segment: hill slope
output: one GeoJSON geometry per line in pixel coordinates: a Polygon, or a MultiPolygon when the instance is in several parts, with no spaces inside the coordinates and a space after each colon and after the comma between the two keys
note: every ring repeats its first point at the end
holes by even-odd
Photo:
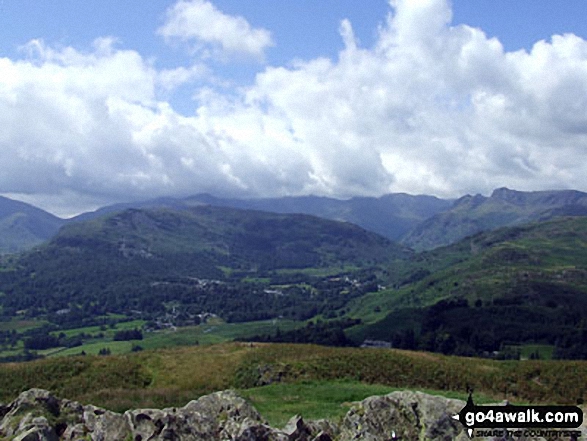
{"type": "Polygon", "coordinates": [[[289,214],[300,213],[321,217],[327,219],[350,222],[395,241],[404,235],[417,224],[442,211],[451,207],[453,201],[440,199],[433,196],[420,195],[416,196],[398,193],[383,196],[379,198],[367,197],[357,197],[345,200],[323,197],[311,196],[253,199],[231,199],[219,198],[205,194],[195,195],[184,199],[164,198],[147,201],[125,204],[120,204],[104,207],[92,213],[85,213],[72,220],[85,220],[95,218],[105,214],[129,208],[146,208],[165,207],[175,209],[184,209],[201,205],[206,205],[289,214]]]}
{"type": "Polygon", "coordinates": [[[501,227],[517,225],[540,220],[547,220],[557,216],[587,216],[587,193],[572,190],[556,191],[526,192],[517,191],[501,188],[494,191],[490,197],[485,197],[481,195],[465,196],[456,201],[451,209],[436,214],[423,222],[402,238],[401,242],[417,250],[424,250],[447,245],[472,234],[501,227]]]}
{"type": "Polygon", "coordinates": [[[6,308],[37,310],[43,312],[75,307],[79,314],[94,314],[135,309],[145,311],[161,309],[163,303],[175,300],[199,305],[200,311],[260,311],[275,302],[275,295],[256,291],[254,284],[226,285],[226,274],[237,272],[255,277],[267,272],[283,269],[326,268],[350,266],[369,266],[409,256],[410,250],[352,224],[326,220],[305,215],[276,214],[219,207],[201,206],[183,210],[128,210],[89,221],[67,225],[45,246],[23,256],[12,270],[0,272],[0,290],[7,293],[0,301],[6,308]],[[201,281],[213,278],[219,282],[201,281]]]}
{"type": "Polygon", "coordinates": [[[48,239],[55,234],[65,221],[31,205],[0,196],[0,254],[15,253],[32,247],[48,239]]]}
{"type": "Polygon", "coordinates": [[[411,261],[391,275],[398,289],[369,295],[361,300],[363,312],[376,306],[385,311],[392,311],[386,318],[356,333],[356,338],[376,338],[395,341],[397,345],[452,353],[471,354],[502,349],[503,344],[533,342],[557,345],[559,356],[583,358],[587,356],[587,324],[584,318],[587,314],[587,217],[559,219],[480,233],[451,246],[415,255],[411,261]]]}

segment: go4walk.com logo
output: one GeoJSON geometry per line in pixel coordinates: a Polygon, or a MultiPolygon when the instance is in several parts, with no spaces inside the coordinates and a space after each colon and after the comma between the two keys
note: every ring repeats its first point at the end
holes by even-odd
{"type": "Polygon", "coordinates": [[[452,417],[464,425],[470,437],[477,436],[488,436],[503,435],[519,437],[546,437],[550,436],[561,437],[568,437],[572,440],[580,438],[580,430],[571,430],[579,428],[583,421],[583,412],[578,406],[521,406],[508,404],[504,405],[488,405],[479,406],[474,404],[471,393],[469,397],[465,406],[460,412],[452,417]]]}

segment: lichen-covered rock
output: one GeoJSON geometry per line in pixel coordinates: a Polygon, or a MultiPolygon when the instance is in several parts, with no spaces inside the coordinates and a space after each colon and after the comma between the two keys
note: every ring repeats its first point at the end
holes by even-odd
{"type": "MultiPolygon", "coordinates": [[[[131,435],[130,427],[124,417],[120,414],[90,405],[86,406],[82,406],[75,402],[75,405],[82,407],[82,422],[81,426],[75,426],[71,428],[72,433],[74,430],[84,432],[90,436],[93,441],[114,441],[127,439],[131,435]]],[[[73,440],[77,438],[64,438],[68,440],[73,440]]]]}
{"type": "Polygon", "coordinates": [[[297,415],[290,419],[282,431],[288,436],[289,441],[313,441],[317,440],[326,441],[334,439],[338,433],[338,428],[327,420],[305,421],[301,416],[297,415]]]}
{"type": "Polygon", "coordinates": [[[58,437],[53,427],[52,428],[45,417],[36,417],[19,427],[19,433],[13,439],[13,441],[58,441],[58,437]]]}
{"type": "Polygon", "coordinates": [[[142,440],[168,440],[172,439],[193,441],[223,439],[236,439],[246,428],[260,426],[266,423],[259,413],[247,402],[232,391],[224,391],[208,395],[192,401],[182,408],[173,408],[160,410],[146,409],[127,411],[124,415],[134,437],[138,437],[142,440]]]}
{"type": "MultiPolygon", "coordinates": [[[[142,441],[205,441],[224,440],[293,441],[287,434],[269,426],[256,409],[232,391],[217,392],[197,399],[180,408],[131,410],[121,414],[113,412],[90,405],[85,406],[73,401],[58,399],[47,391],[38,389],[32,389],[21,394],[16,400],[0,409],[0,439],[8,438],[21,441],[53,441],[64,440],[121,441],[125,440],[142,441]]],[[[314,436],[313,429],[309,428],[303,432],[314,436]]]]}
{"type": "Polygon", "coordinates": [[[47,391],[40,389],[32,389],[21,394],[18,398],[7,406],[2,407],[2,417],[0,421],[0,436],[11,437],[18,439],[30,441],[37,440],[57,440],[56,428],[59,422],[58,417],[60,416],[59,401],[47,391]]]}
{"type": "Polygon", "coordinates": [[[388,440],[394,437],[404,440],[432,440],[436,441],[467,440],[468,436],[464,433],[462,425],[453,419],[452,415],[456,414],[464,407],[465,403],[459,400],[452,400],[419,392],[403,391],[398,391],[387,395],[368,398],[354,406],[347,414],[340,427],[341,432],[340,441],[360,439],[366,441],[388,440]]]}
{"type": "MultiPolygon", "coordinates": [[[[469,439],[461,424],[451,417],[464,407],[465,402],[417,392],[401,391],[378,397],[371,397],[355,404],[339,424],[327,420],[307,421],[300,416],[292,417],[283,429],[272,428],[251,405],[232,391],[217,392],[197,399],[180,408],[131,410],[120,414],[89,405],[84,406],[77,402],[56,398],[46,390],[32,389],[23,393],[10,404],[0,406],[0,439],[10,439],[14,441],[128,441],[349,441],[353,440],[372,441],[386,441],[393,440],[412,441],[427,440],[444,441],[455,440],[464,441],[469,439]]],[[[587,436],[586,429],[582,427],[583,434],[587,436]]],[[[527,438],[528,441],[542,438],[527,438]]],[[[485,438],[497,440],[502,438],[485,438]]]]}

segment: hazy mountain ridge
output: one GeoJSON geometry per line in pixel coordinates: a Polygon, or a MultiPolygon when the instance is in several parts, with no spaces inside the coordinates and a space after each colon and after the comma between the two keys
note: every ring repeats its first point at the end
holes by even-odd
{"type": "Polygon", "coordinates": [[[289,214],[306,214],[328,219],[353,223],[390,239],[396,241],[411,228],[434,214],[451,206],[452,202],[431,196],[420,195],[416,196],[398,193],[386,195],[379,198],[361,197],[344,200],[325,197],[309,196],[257,199],[233,199],[219,198],[206,194],[200,194],[184,198],[163,197],[151,200],[114,204],[100,208],[95,211],[83,213],[70,219],[61,219],[36,207],[6,198],[0,199],[0,254],[27,250],[53,237],[61,226],[94,219],[129,209],[149,209],[166,208],[174,210],[188,210],[196,206],[206,205],[289,214]]]}
{"type": "Polygon", "coordinates": [[[0,196],[0,254],[10,253],[14,253],[28,249],[45,241],[54,235],[65,222],[65,221],[53,215],[31,205],[0,196]]]}
{"type": "Polygon", "coordinates": [[[202,205],[222,206],[250,210],[257,210],[277,213],[306,214],[333,220],[350,222],[388,238],[397,241],[415,225],[435,214],[447,209],[452,205],[453,201],[425,195],[408,195],[401,192],[380,197],[356,197],[344,200],[326,197],[308,196],[272,198],[242,199],[219,198],[208,194],[200,194],[184,198],[160,198],[154,200],[108,206],[73,218],[72,221],[91,219],[112,212],[128,208],[147,208],[162,207],[181,209],[202,205]]]}
{"type": "Polygon", "coordinates": [[[140,209],[168,208],[174,210],[188,210],[197,206],[207,205],[279,213],[303,213],[327,219],[349,222],[420,251],[444,246],[481,231],[563,216],[587,216],[587,193],[572,190],[525,192],[501,188],[494,191],[490,197],[466,195],[456,201],[441,199],[431,196],[398,193],[385,195],[381,197],[359,197],[343,200],[325,197],[309,196],[257,199],[235,199],[219,198],[206,194],[200,194],[184,198],[164,198],[105,206],[93,212],[87,212],[70,219],[60,219],[35,207],[5,198],[0,199],[0,253],[15,252],[28,249],[52,237],[62,225],[94,219],[131,208],[140,209]]]}
{"type": "MultiPolygon", "coordinates": [[[[136,311],[155,317],[164,313],[170,301],[193,313],[211,312],[231,322],[283,318],[300,320],[316,317],[359,319],[364,323],[349,334],[359,344],[364,337],[390,340],[398,347],[472,355],[499,350],[507,343],[538,342],[555,346],[561,357],[587,357],[584,320],[587,308],[587,217],[563,217],[502,228],[469,236],[454,244],[419,253],[355,225],[302,214],[282,214],[200,204],[197,200],[192,207],[128,209],[65,225],[51,241],[6,262],[0,273],[0,305],[7,318],[22,310],[29,317],[47,317],[54,322],[83,319],[117,312],[131,316],[136,311]],[[364,270],[355,284],[356,268],[364,270]],[[58,316],[61,309],[72,311],[65,316],[58,316]]],[[[581,211],[582,193],[564,193],[568,203],[561,205],[557,194],[534,195],[549,211],[581,211]]],[[[489,206],[490,219],[496,219],[492,204],[503,208],[502,198],[464,197],[454,208],[468,213],[470,209],[489,206]]],[[[532,216],[535,205],[524,194],[506,193],[507,199],[514,199],[515,207],[527,205],[532,216]]]]}
{"type": "Polygon", "coordinates": [[[547,220],[555,217],[568,215],[583,216],[587,215],[587,193],[571,190],[524,192],[501,188],[495,190],[489,198],[479,195],[472,196],[468,195],[458,199],[450,209],[432,216],[417,226],[403,238],[400,242],[417,250],[424,250],[448,245],[466,237],[482,231],[487,231],[506,226],[512,226],[540,220],[547,220]]]}

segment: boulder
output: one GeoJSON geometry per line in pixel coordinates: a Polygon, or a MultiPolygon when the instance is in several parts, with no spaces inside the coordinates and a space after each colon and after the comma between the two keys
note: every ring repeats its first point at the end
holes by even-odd
{"type": "Polygon", "coordinates": [[[351,408],[341,423],[341,441],[361,439],[366,441],[387,440],[395,438],[405,440],[432,440],[436,441],[465,440],[469,439],[461,424],[451,418],[465,406],[464,402],[412,391],[398,391],[387,395],[370,397],[357,404],[351,408]]]}

